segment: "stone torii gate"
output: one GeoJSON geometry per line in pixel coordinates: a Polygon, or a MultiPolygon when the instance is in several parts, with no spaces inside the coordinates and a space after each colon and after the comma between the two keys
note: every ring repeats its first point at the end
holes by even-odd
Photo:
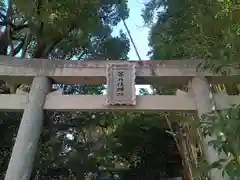
{"type": "MultiPolygon", "coordinates": [[[[199,117],[215,109],[222,109],[227,108],[232,104],[240,104],[240,96],[231,96],[222,93],[218,94],[212,94],[208,84],[218,84],[239,83],[240,78],[240,73],[234,72],[229,76],[222,76],[218,74],[213,74],[209,72],[197,72],[196,68],[200,61],[190,60],[147,61],[145,63],[133,61],[74,61],[35,59],[20,59],[4,56],[0,56],[0,79],[4,80],[10,84],[14,85],[22,83],[25,84],[32,84],[30,93],[22,94],[0,94],[0,110],[5,111],[24,111],[7,171],[5,180],[29,180],[32,169],[39,138],[42,130],[44,110],[51,111],[119,111],[153,111],[157,112],[161,111],[196,112],[199,117]],[[189,93],[178,93],[174,96],[164,95],[135,96],[135,84],[147,84],[154,81],[159,85],[178,84],[189,84],[189,93]],[[52,91],[52,84],[108,84],[107,96],[83,95],[66,95],[52,91]],[[154,69],[155,75],[151,74],[154,69]]],[[[204,145],[206,159],[211,163],[219,158],[216,151],[206,143],[210,140],[205,138],[204,145]]],[[[221,175],[221,170],[212,170],[210,173],[212,180],[226,180],[221,175]]]]}

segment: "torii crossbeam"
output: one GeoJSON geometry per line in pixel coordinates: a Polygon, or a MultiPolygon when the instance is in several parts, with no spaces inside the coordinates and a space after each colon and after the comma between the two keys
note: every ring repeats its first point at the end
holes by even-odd
{"type": "MultiPolygon", "coordinates": [[[[191,60],[176,60],[135,62],[131,61],[72,61],[56,60],[34,59],[21,59],[3,56],[0,56],[0,79],[6,81],[10,84],[32,84],[30,93],[0,95],[0,110],[9,111],[24,111],[16,140],[6,175],[5,180],[15,180],[20,179],[29,180],[31,173],[37,147],[42,128],[44,116],[44,110],[57,111],[119,111],[175,111],[196,112],[199,117],[213,110],[228,108],[232,104],[240,104],[240,96],[229,96],[223,93],[219,94],[212,94],[209,87],[209,83],[214,84],[226,84],[233,83],[240,84],[240,72],[234,70],[227,76],[212,73],[208,71],[201,71],[196,69],[201,61],[191,60]],[[105,96],[77,95],[68,95],[52,92],[52,84],[106,84],[107,82],[110,87],[109,93],[114,92],[113,95],[109,95],[107,101],[105,96]],[[133,89],[128,90],[136,84],[152,84],[153,82],[158,85],[181,84],[188,84],[189,92],[182,92],[172,96],[135,96],[133,89]],[[134,74],[134,78],[122,75],[121,71],[111,72],[113,80],[109,81],[108,72],[107,68],[109,64],[126,65],[135,65],[131,73],[134,74]],[[115,95],[122,94],[130,99],[134,96],[134,101],[130,102],[131,106],[122,105],[116,106],[105,102],[117,101],[122,99],[115,95]],[[122,80],[117,83],[113,79],[117,77],[116,73],[121,75],[122,80]],[[115,91],[124,87],[120,84],[125,84],[124,93],[116,93],[115,91]],[[131,79],[124,80],[123,76],[131,79]]],[[[218,158],[216,150],[206,144],[210,139],[205,139],[205,154],[209,163],[215,162],[218,158]]],[[[221,170],[215,170],[210,172],[212,180],[223,180],[221,170]]]]}

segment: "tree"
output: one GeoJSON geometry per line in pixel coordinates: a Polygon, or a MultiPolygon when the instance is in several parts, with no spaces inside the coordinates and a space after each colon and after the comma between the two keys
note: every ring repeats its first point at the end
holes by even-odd
{"type": "MultiPolygon", "coordinates": [[[[48,113],[44,123],[44,128],[40,142],[40,148],[37,156],[32,174],[32,179],[73,179],[80,180],[84,179],[89,172],[99,172],[100,167],[116,167],[120,160],[132,165],[131,170],[139,172],[142,170],[145,175],[149,172],[150,175],[154,175],[156,171],[166,173],[165,163],[162,162],[167,159],[161,154],[156,153],[160,149],[164,153],[168,152],[167,146],[166,149],[160,148],[161,144],[155,136],[165,136],[169,145],[175,151],[175,148],[170,137],[159,128],[154,128],[152,124],[148,124],[144,119],[149,118],[156,118],[155,123],[158,121],[157,116],[147,115],[138,115],[134,113],[129,113],[125,114],[119,113],[91,113],[75,112],[73,113],[48,113]],[[129,149],[121,150],[108,144],[110,137],[114,137],[119,136],[118,142],[124,145],[129,144],[133,144],[129,149]],[[154,147],[151,152],[154,155],[158,155],[156,161],[149,153],[146,157],[143,152],[136,151],[137,146],[145,149],[149,144],[154,147]],[[142,159],[140,166],[133,168],[134,161],[127,156],[126,151],[131,153],[132,157],[137,156],[142,159]],[[139,144],[139,132],[144,139],[144,144],[139,144]],[[147,130],[144,134],[138,124],[140,122],[147,130]],[[133,130],[133,136],[127,132],[128,129],[133,130]],[[111,146],[110,150],[104,147],[111,146]],[[150,172],[153,167],[155,172],[150,172]],[[104,151],[102,156],[100,150],[104,151]],[[138,143],[134,144],[136,139],[138,143]],[[153,164],[149,163],[154,160],[153,164]],[[133,122],[131,118],[135,118],[133,122]]],[[[5,8],[5,12],[12,10],[10,15],[3,14],[10,19],[4,26],[8,26],[10,30],[4,32],[4,39],[2,55],[20,56],[22,58],[47,58],[56,60],[61,59],[70,60],[75,59],[79,60],[118,59],[123,60],[128,59],[127,54],[129,50],[129,42],[126,36],[121,31],[118,37],[111,37],[112,28],[122,19],[126,19],[128,15],[128,11],[126,1],[115,1],[111,0],[97,1],[75,1],[71,0],[65,1],[58,1],[34,0],[36,1],[11,0],[5,8]],[[6,33],[11,32],[9,37],[6,33]],[[6,51],[7,47],[11,51],[6,51]],[[19,27],[17,31],[15,26],[19,27]]],[[[64,94],[101,94],[104,87],[101,85],[97,86],[77,85],[64,85],[60,84],[55,86],[64,90],[64,94]]],[[[3,127],[6,127],[7,118],[12,119],[13,115],[7,114],[3,118],[3,127]]],[[[178,161],[173,163],[175,167],[180,167],[179,162],[179,155],[174,152],[173,154],[178,161]]],[[[13,144],[12,136],[8,130],[4,135],[8,135],[13,144]]],[[[4,171],[7,165],[5,160],[1,175],[4,176],[4,171]]],[[[17,123],[13,123],[14,133],[17,129],[17,123]]],[[[10,145],[0,142],[1,146],[7,145],[8,149],[11,149],[10,145]]],[[[5,159],[9,159],[9,153],[3,156],[5,159]]],[[[6,93],[7,86],[3,83],[4,89],[4,93],[6,93]]]]}
{"type": "Polygon", "coordinates": [[[228,65],[233,62],[237,62],[236,57],[240,56],[236,53],[229,53],[239,46],[237,33],[239,28],[237,23],[238,13],[237,3],[230,1],[175,1],[170,0],[166,1],[159,1],[157,3],[150,1],[146,4],[146,8],[143,16],[147,22],[153,18],[153,14],[161,7],[166,8],[157,14],[158,18],[156,24],[153,26],[150,37],[150,45],[153,49],[152,57],[156,58],[165,58],[168,56],[170,57],[166,59],[183,58],[198,58],[210,61],[215,61],[228,65]],[[169,47],[173,48],[173,53],[169,51],[169,47]],[[168,44],[168,46],[163,46],[168,44]]]}
{"type": "MultiPolygon", "coordinates": [[[[214,72],[218,72],[226,74],[231,70],[231,68],[239,69],[239,28],[239,6],[238,2],[229,0],[215,1],[209,1],[205,0],[197,1],[187,1],[189,0],[177,1],[170,0],[164,1],[154,1],[150,0],[146,4],[143,16],[147,24],[152,26],[149,38],[151,50],[149,53],[152,59],[203,59],[202,67],[205,69],[208,68],[214,72]],[[158,16],[156,23],[152,23],[154,16],[158,16]]],[[[239,113],[238,105],[229,111],[235,112],[233,117],[229,112],[218,113],[213,112],[201,123],[201,127],[205,133],[212,135],[216,133],[219,139],[223,138],[223,140],[212,142],[219,152],[223,151],[230,156],[233,160],[228,162],[226,169],[230,178],[239,177],[239,164],[235,157],[239,156],[238,148],[233,151],[229,150],[236,146],[232,142],[238,135],[237,130],[233,136],[235,137],[229,136],[228,129],[225,129],[227,123],[233,129],[237,128],[239,116],[235,114],[239,113]],[[210,119],[212,123],[205,121],[210,119]]],[[[239,94],[239,88],[235,85],[213,85],[213,92],[225,91],[229,94],[239,94]]],[[[217,165],[223,162],[216,162],[213,167],[217,165]]]]}
{"type": "Polygon", "coordinates": [[[167,133],[168,127],[166,123],[164,115],[160,114],[136,113],[131,116],[131,120],[127,120],[117,128],[115,132],[111,135],[114,142],[115,146],[111,148],[112,152],[117,155],[126,159],[129,164],[130,169],[131,170],[123,174],[123,179],[153,179],[151,180],[158,179],[171,178],[175,177],[182,176],[182,171],[181,158],[173,138],[172,135],[167,133]]]}
{"type": "MultiPolygon", "coordinates": [[[[75,59],[127,59],[127,54],[129,50],[129,42],[125,34],[121,32],[118,37],[111,37],[112,28],[122,19],[126,19],[128,15],[127,1],[120,2],[107,0],[102,2],[92,1],[46,1],[42,0],[30,1],[13,1],[8,2],[7,6],[1,5],[1,25],[5,28],[1,35],[1,48],[0,54],[4,55],[19,56],[22,58],[37,58],[64,59],[68,60],[75,59]],[[6,50],[10,48],[10,52],[6,50]]],[[[55,178],[60,175],[55,173],[61,172],[62,179],[65,178],[75,177],[78,179],[82,179],[86,170],[79,171],[75,167],[82,168],[81,161],[74,162],[75,158],[85,159],[85,163],[92,160],[87,155],[81,158],[78,154],[84,150],[86,146],[95,142],[93,138],[100,135],[91,135],[94,131],[97,120],[93,124],[91,120],[92,115],[95,115],[97,119],[101,120],[103,115],[98,113],[74,113],[72,114],[60,113],[49,114],[45,122],[45,127],[41,139],[39,155],[36,159],[36,163],[33,173],[32,178],[55,178]],[[70,141],[65,135],[71,133],[75,140],[70,141]],[[89,136],[86,141],[79,141],[88,132],[89,136]],[[71,147],[71,151],[67,151],[65,147],[71,147]]],[[[68,85],[57,85],[57,88],[62,88],[67,94],[97,94],[102,93],[104,86],[68,85]]],[[[4,136],[9,138],[10,141],[1,142],[2,147],[7,146],[9,151],[14,140],[12,136],[17,134],[11,134],[17,130],[18,124],[15,120],[12,125],[13,132],[8,131],[4,132],[4,136]]],[[[6,154],[6,148],[1,151],[4,155],[3,157],[1,174],[3,177],[7,166],[7,162],[11,151],[6,154]]],[[[3,116],[1,127],[6,127],[14,116],[8,113],[3,116]]],[[[5,82],[2,82],[3,94],[8,90],[5,82]]]]}

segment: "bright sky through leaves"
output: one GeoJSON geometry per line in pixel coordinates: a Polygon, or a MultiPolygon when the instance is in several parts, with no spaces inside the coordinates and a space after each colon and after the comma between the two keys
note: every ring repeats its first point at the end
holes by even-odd
{"type": "MultiPolygon", "coordinates": [[[[149,57],[147,57],[147,52],[149,51],[148,42],[148,36],[149,28],[145,27],[144,28],[144,23],[142,18],[141,16],[142,10],[144,7],[144,5],[142,1],[140,0],[129,0],[128,4],[130,11],[130,15],[126,22],[131,33],[133,39],[137,47],[139,53],[142,60],[149,60],[149,57]]],[[[138,60],[138,58],[133,48],[133,46],[131,43],[131,49],[129,53],[129,56],[130,60],[138,60]]],[[[122,29],[125,33],[126,31],[122,22],[115,28],[114,34],[113,32],[114,35],[118,35],[118,31],[122,29]]],[[[137,85],[137,89],[136,90],[138,94],[139,88],[147,88],[150,92],[151,90],[148,85],[137,85]]]]}

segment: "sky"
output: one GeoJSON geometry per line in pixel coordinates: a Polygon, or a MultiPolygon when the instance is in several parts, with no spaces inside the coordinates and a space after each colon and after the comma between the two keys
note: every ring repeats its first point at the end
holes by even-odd
{"type": "MultiPolygon", "coordinates": [[[[142,60],[148,60],[147,53],[149,49],[148,44],[148,33],[149,29],[145,27],[144,28],[144,23],[142,18],[141,15],[142,12],[141,12],[144,7],[144,6],[143,2],[146,0],[128,0],[128,6],[130,10],[130,14],[129,18],[125,21],[131,33],[133,39],[137,47],[139,53],[142,60]]],[[[114,29],[113,35],[118,35],[120,29],[121,30],[122,29],[125,33],[126,31],[122,22],[120,22],[118,26],[114,29]]],[[[138,60],[138,58],[133,48],[132,43],[131,45],[131,49],[129,53],[129,58],[132,60],[138,60]]],[[[5,0],[4,1],[7,5],[7,0],[5,0]]]]}
{"type": "MultiPolygon", "coordinates": [[[[130,14],[129,18],[125,21],[131,33],[133,39],[136,45],[139,52],[140,56],[142,60],[148,60],[147,53],[149,49],[148,46],[148,34],[149,28],[144,27],[144,23],[142,18],[141,16],[142,10],[144,7],[143,0],[128,0],[128,6],[130,10],[130,14]]],[[[125,33],[126,31],[126,30],[122,22],[120,22],[118,26],[114,29],[113,35],[118,35],[119,30],[121,30],[122,29],[125,33]]],[[[129,53],[129,58],[132,60],[138,60],[138,58],[133,48],[132,43],[131,45],[131,49],[129,53]]]]}
{"type": "MultiPolygon", "coordinates": [[[[149,51],[148,42],[148,36],[149,28],[145,27],[144,28],[144,23],[142,17],[141,18],[142,9],[144,8],[144,4],[143,2],[147,0],[128,0],[128,6],[130,10],[129,18],[125,21],[131,33],[133,39],[137,48],[139,53],[142,60],[149,60],[149,57],[147,57],[147,52],[149,51]]],[[[114,28],[113,35],[115,36],[119,35],[119,31],[123,29],[123,32],[127,33],[125,28],[122,22],[121,21],[115,29],[114,28]]],[[[130,51],[128,55],[131,61],[132,60],[138,60],[138,57],[135,52],[133,48],[133,46],[131,43],[130,50],[130,51]]],[[[147,88],[150,92],[151,90],[149,86],[142,85],[138,85],[136,89],[137,94],[139,90],[139,88],[147,88]]],[[[4,0],[6,4],[7,4],[7,0],[4,0]]]]}
{"type": "MultiPolygon", "coordinates": [[[[144,0],[128,0],[128,6],[130,10],[130,14],[128,19],[125,21],[131,33],[133,39],[137,48],[139,53],[142,60],[149,60],[149,56],[148,58],[147,53],[149,51],[148,42],[148,38],[149,28],[145,27],[144,26],[144,22],[141,16],[142,10],[144,7],[144,3],[143,5],[144,0]]],[[[133,46],[131,43],[130,51],[128,55],[131,61],[132,60],[138,60],[138,57],[135,52],[133,48],[133,46]]],[[[119,30],[123,29],[123,32],[127,33],[125,28],[122,22],[120,22],[118,26],[114,29],[113,35],[118,35],[119,30]]],[[[147,85],[137,85],[136,88],[136,92],[138,95],[139,89],[140,88],[146,88],[150,91],[151,91],[150,87],[147,85]]]]}

